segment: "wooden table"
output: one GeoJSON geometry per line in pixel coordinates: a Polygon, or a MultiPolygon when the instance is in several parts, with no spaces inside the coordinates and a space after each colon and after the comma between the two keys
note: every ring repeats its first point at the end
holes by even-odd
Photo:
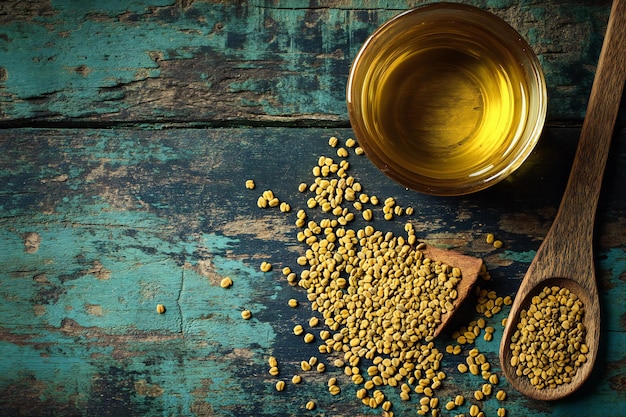
{"type": "MultiPolygon", "coordinates": [[[[303,288],[289,286],[281,270],[285,265],[301,271],[295,260],[307,249],[296,238],[296,211],[306,207],[307,194],[298,192],[298,184],[312,181],[311,169],[320,155],[335,156],[328,137],[351,138],[344,97],[348,66],[369,33],[386,20],[420,1],[395,6],[387,2],[205,2],[160,0],[88,2],[0,2],[0,128],[0,415],[14,416],[73,415],[200,416],[382,416],[384,411],[365,406],[354,395],[359,387],[331,363],[335,356],[318,353],[319,340],[309,345],[291,333],[294,324],[306,324],[313,313],[303,288]],[[257,208],[257,197],[268,188],[291,205],[291,212],[257,208]],[[328,365],[325,373],[299,371],[299,362],[315,356],[328,365]],[[336,376],[343,391],[337,396],[329,395],[326,382],[336,376]],[[268,373],[268,357],[276,356],[281,372],[276,378],[268,373]],[[288,381],[295,372],[304,375],[300,386],[288,381]],[[229,275],[234,287],[223,289],[219,281],[229,275]],[[282,393],[273,388],[279,378],[288,382],[282,393]],[[310,398],[318,403],[314,412],[303,407],[310,398]],[[268,273],[258,267],[265,260],[274,266],[268,273]],[[250,321],[240,318],[244,308],[253,312],[250,321]],[[247,178],[257,182],[254,191],[245,188],[247,178]],[[292,297],[300,302],[295,310],[286,304],[292,297]],[[156,304],[165,305],[166,313],[157,315],[156,304]]],[[[405,221],[413,222],[420,240],[483,258],[493,279],[478,284],[503,296],[512,295],[552,221],[566,183],[610,8],[610,2],[538,2],[468,1],[497,14],[513,25],[534,47],[544,67],[550,95],[548,123],[538,147],[526,163],[507,180],[481,193],[451,198],[433,197],[405,190],[375,169],[365,156],[349,155],[350,172],[371,196],[394,197],[399,204],[416,210],[388,222],[375,217],[374,227],[400,234],[405,221]],[[484,242],[488,232],[505,243],[499,250],[484,242]]],[[[496,387],[507,391],[507,400],[474,401],[471,395],[484,381],[455,369],[464,356],[445,355],[442,366],[448,377],[437,394],[442,415],[468,414],[468,405],[476,402],[489,417],[500,407],[517,416],[626,416],[626,315],[624,281],[626,277],[626,118],[622,108],[602,190],[595,244],[603,318],[601,352],[591,380],[575,396],[549,404],[523,398],[502,379],[496,387]],[[452,412],[441,406],[456,394],[463,394],[468,402],[452,412]]],[[[505,310],[485,320],[496,329],[494,341],[476,340],[498,375],[497,352],[505,310]]],[[[420,394],[401,402],[396,388],[383,387],[396,416],[415,415],[420,394]]],[[[482,316],[474,311],[475,299],[470,299],[467,315],[434,342],[441,351],[453,343],[451,331],[482,316]]],[[[322,213],[307,209],[312,219],[322,213]]]]}

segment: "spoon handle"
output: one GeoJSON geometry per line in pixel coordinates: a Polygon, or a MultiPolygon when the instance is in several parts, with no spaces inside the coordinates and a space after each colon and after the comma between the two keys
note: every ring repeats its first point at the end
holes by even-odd
{"type": "Polygon", "coordinates": [[[592,251],[594,219],[604,172],[622,94],[626,80],[626,0],[614,0],[612,7],[600,56],[576,153],[567,185],[556,217],[531,267],[534,270],[526,275],[536,277],[528,285],[532,286],[544,278],[558,276],[584,280],[594,276],[593,263],[588,261],[592,251]],[[571,236],[574,238],[567,241],[562,236],[571,236]]]}

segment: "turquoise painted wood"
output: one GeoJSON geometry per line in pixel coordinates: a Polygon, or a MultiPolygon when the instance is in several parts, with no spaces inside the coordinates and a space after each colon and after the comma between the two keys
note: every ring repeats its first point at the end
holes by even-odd
{"type": "MultiPolygon", "coordinates": [[[[48,2],[0,1],[0,121],[15,126],[85,123],[111,124],[142,123],[223,125],[227,124],[348,125],[344,94],[350,63],[369,34],[385,21],[403,11],[424,3],[420,0],[403,2],[373,1],[306,2],[302,1],[238,1],[142,0],[130,2],[124,0],[96,1],[55,0],[48,2]]],[[[545,71],[550,95],[549,120],[554,123],[581,123],[610,8],[610,0],[589,2],[539,1],[476,0],[466,2],[494,12],[508,22],[526,38],[539,56],[545,71]]]]}
{"type": "MultiPolygon", "coordinates": [[[[380,0],[347,2],[166,0],[54,1],[0,1],[0,416],[383,416],[383,410],[366,407],[354,396],[357,388],[327,356],[291,333],[294,324],[306,324],[313,314],[303,289],[288,285],[281,271],[285,265],[299,271],[296,260],[306,249],[296,238],[295,214],[309,196],[296,191],[299,183],[312,181],[311,168],[321,155],[334,155],[326,140],[333,134],[343,141],[350,136],[344,94],[350,63],[367,36],[389,18],[424,1],[393,2],[380,0]],[[292,206],[290,213],[256,207],[257,196],[267,188],[292,206]],[[300,371],[299,364],[313,355],[328,365],[326,373],[300,371]],[[301,372],[304,382],[276,392],[275,381],[287,380],[301,372]],[[332,397],[325,386],[329,377],[338,377],[342,393],[332,397]],[[269,376],[267,361],[271,354],[278,358],[281,375],[269,376]],[[235,285],[227,291],[218,285],[223,277],[232,277],[235,285]],[[271,273],[259,271],[263,260],[274,264],[271,273]],[[303,409],[309,398],[318,401],[314,412],[303,409]],[[256,180],[256,190],[245,189],[246,179],[256,180]],[[241,319],[242,309],[252,310],[252,320],[241,319]],[[301,302],[295,310],[286,305],[291,297],[301,302]],[[156,314],[157,304],[165,305],[165,314],[156,314]]],[[[401,205],[415,207],[415,214],[373,223],[377,228],[403,234],[404,221],[412,221],[422,241],[483,258],[493,279],[478,284],[503,296],[513,295],[554,216],[569,172],[609,12],[610,1],[469,0],[464,2],[492,11],[510,23],[535,49],[543,66],[549,89],[549,125],[532,157],[506,181],[477,194],[452,199],[412,193],[389,180],[364,157],[350,156],[351,172],[371,195],[394,196],[401,205]],[[483,241],[490,231],[505,243],[498,251],[483,241]]],[[[601,355],[590,382],[572,397],[552,404],[523,399],[503,380],[497,385],[508,393],[508,400],[472,401],[471,395],[484,381],[455,370],[463,356],[445,355],[441,365],[448,376],[436,396],[444,403],[458,393],[467,397],[467,405],[442,415],[468,414],[468,405],[477,402],[488,417],[503,405],[511,416],[626,416],[626,288],[626,196],[626,133],[623,110],[603,185],[595,242],[603,321],[601,355]]],[[[486,321],[496,329],[494,342],[476,341],[499,375],[497,352],[505,310],[486,321]]],[[[418,395],[403,403],[396,388],[384,387],[396,417],[416,415],[418,395]]],[[[434,344],[443,351],[452,341],[451,332],[479,317],[470,298],[465,313],[434,344]]],[[[308,209],[312,219],[323,214],[308,209]]]]}
{"type": "MultiPolygon", "coordinates": [[[[308,195],[297,192],[298,183],[312,181],[311,169],[321,155],[334,155],[326,140],[333,134],[344,140],[353,134],[349,129],[319,128],[311,129],[273,128],[144,130],[139,129],[7,129],[0,133],[0,414],[14,416],[64,415],[203,416],[385,415],[361,404],[355,395],[357,388],[331,361],[337,356],[317,353],[317,342],[308,346],[290,331],[295,324],[306,324],[313,314],[303,289],[289,286],[281,270],[285,265],[299,271],[296,259],[306,248],[296,240],[295,211],[306,206],[308,195]],[[293,207],[290,213],[256,207],[257,197],[268,188],[293,207]],[[315,355],[329,366],[325,373],[299,371],[299,362],[315,355]],[[294,373],[302,374],[305,382],[279,393],[273,387],[278,379],[289,381],[294,373]],[[326,381],[337,376],[343,393],[333,398],[327,391],[326,381]],[[281,373],[277,378],[268,374],[268,356],[278,357],[281,373]],[[226,291],[218,284],[225,275],[233,278],[234,286],[226,291]],[[267,274],[259,271],[261,261],[270,261],[275,268],[267,274]],[[308,399],[315,399],[319,407],[310,413],[303,408],[308,399]],[[250,308],[254,318],[244,322],[239,312],[250,308]],[[255,179],[256,190],[245,189],[245,179],[255,179]],[[291,297],[301,302],[295,310],[286,305],[291,297]],[[168,309],[159,316],[154,309],[159,302],[168,309]]],[[[493,279],[478,284],[501,295],[513,295],[555,213],[574,152],[578,129],[548,128],[534,154],[511,178],[481,193],[457,198],[438,198],[407,191],[384,176],[363,156],[350,155],[350,171],[371,195],[394,196],[400,205],[417,209],[414,215],[374,223],[378,229],[400,233],[406,220],[414,223],[420,238],[430,244],[453,248],[484,259],[493,279]],[[489,231],[504,241],[504,248],[496,250],[483,241],[489,231]]],[[[626,248],[625,233],[626,129],[616,139],[602,193],[596,238],[603,321],[602,353],[590,382],[571,398],[550,404],[521,398],[503,379],[497,386],[509,394],[503,404],[492,398],[478,404],[489,417],[502,405],[513,415],[558,416],[625,415],[625,347],[626,248]]],[[[455,371],[463,356],[445,355],[441,363],[448,376],[437,396],[443,403],[459,393],[469,400],[483,379],[455,371]]],[[[494,342],[477,341],[498,374],[497,347],[507,309],[486,321],[497,329],[494,342]]],[[[417,394],[408,402],[400,401],[398,388],[384,387],[396,416],[416,415],[417,394]]],[[[442,351],[451,342],[451,331],[481,316],[473,311],[474,299],[468,301],[468,312],[435,342],[442,351]]],[[[322,212],[307,209],[311,218],[322,218],[322,212]]]]}

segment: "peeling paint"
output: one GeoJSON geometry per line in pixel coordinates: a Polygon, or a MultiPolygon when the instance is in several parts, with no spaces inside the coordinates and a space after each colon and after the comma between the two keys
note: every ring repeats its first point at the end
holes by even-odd
{"type": "MultiPolygon", "coordinates": [[[[351,62],[366,39],[381,24],[404,10],[423,3],[413,1],[400,5],[362,1],[347,6],[338,1],[308,9],[308,4],[276,5],[270,2],[237,3],[214,1],[177,2],[168,0],[118,1],[102,3],[56,0],[37,7],[9,1],[4,14],[13,18],[0,21],[0,40],[5,39],[0,48],[0,81],[3,86],[1,120],[14,121],[30,118],[49,121],[185,121],[189,122],[262,121],[308,121],[346,123],[345,88],[351,62]]],[[[483,0],[473,4],[491,11],[508,21],[536,48],[545,71],[551,100],[549,120],[581,120],[588,95],[610,5],[608,1],[573,6],[538,4],[534,1],[515,2],[498,0],[483,0]]]]}
{"type": "Polygon", "coordinates": [[[33,253],[37,252],[40,246],[41,242],[41,236],[36,232],[28,232],[23,236],[24,244],[24,251],[27,253],[33,253]]]}
{"type": "MultiPolygon", "coordinates": [[[[261,129],[99,130],[5,130],[0,133],[0,282],[0,366],[4,371],[0,381],[0,413],[41,415],[41,410],[58,415],[124,415],[291,416],[302,412],[302,396],[277,393],[267,370],[267,355],[279,355],[284,376],[297,371],[299,360],[318,354],[315,346],[306,346],[290,332],[295,323],[306,323],[312,312],[305,308],[289,309],[286,301],[292,297],[307,301],[303,290],[289,287],[280,270],[284,265],[296,269],[295,260],[302,248],[295,239],[294,213],[258,209],[255,202],[259,190],[272,189],[294,208],[304,205],[307,197],[297,191],[298,183],[311,180],[310,163],[315,164],[331,133],[345,139],[353,133],[348,129],[261,129]],[[24,236],[35,231],[41,242],[36,252],[26,254],[24,236]],[[220,288],[218,280],[227,275],[235,282],[231,289],[220,288]],[[271,261],[275,270],[265,274],[259,270],[260,261],[271,261]],[[254,177],[258,191],[246,190],[244,181],[254,177]],[[252,320],[242,320],[239,312],[246,307],[253,312],[252,320]],[[68,174],[67,182],[41,181],[68,174]],[[157,314],[155,307],[159,302],[167,307],[166,314],[157,314]],[[298,149],[287,153],[275,150],[298,149]]],[[[499,294],[513,294],[545,231],[544,224],[559,203],[556,193],[534,193],[528,199],[523,191],[538,184],[546,190],[558,189],[563,179],[535,169],[483,193],[456,199],[441,199],[410,192],[386,179],[364,158],[350,158],[351,169],[372,196],[394,195],[403,206],[414,206],[417,214],[411,218],[419,235],[435,245],[452,246],[486,258],[493,280],[480,286],[494,285],[499,294]],[[483,232],[504,226],[499,232],[506,243],[504,251],[486,247],[483,232]],[[521,206],[529,215],[514,218],[521,206]]],[[[591,407],[608,416],[615,410],[616,386],[622,379],[624,307],[620,303],[604,302],[605,344],[598,376],[587,393],[564,404],[527,403],[510,391],[510,414],[568,417],[591,407]]],[[[604,242],[597,255],[602,300],[622,300],[626,267],[618,233],[601,227],[599,241],[604,242]]],[[[335,415],[367,416],[372,412],[356,403],[347,385],[342,397],[328,398],[323,373],[297,388],[300,394],[320,399],[319,412],[335,415]]],[[[602,225],[623,217],[620,175],[606,185],[602,225]]],[[[562,149],[574,146],[575,130],[561,138],[548,128],[546,138],[562,149]]],[[[461,390],[475,389],[474,381],[459,379],[451,367],[447,384],[461,390]]],[[[495,365],[497,346],[479,340],[478,345],[495,365]]],[[[397,404],[397,412],[414,412],[414,404],[397,404]]],[[[552,161],[540,146],[533,158],[552,161]]],[[[485,401],[485,410],[494,409],[496,402],[485,401]]],[[[616,151],[620,158],[625,152],[619,145],[616,151]]]]}

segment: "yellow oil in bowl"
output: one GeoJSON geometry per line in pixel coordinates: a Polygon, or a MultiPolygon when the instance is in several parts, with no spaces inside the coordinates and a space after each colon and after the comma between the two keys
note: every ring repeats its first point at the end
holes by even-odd
{"type": "Polygon", "coordinates": [[[495,15],[471,6],[439,2],[403,13],[380,27],[365,43],[352,65],[347,92],[349,117],[357,139],[375,165],[392,178],[406,186],[422,192],[438,195],[460,195],[480,190],[498,182],[519,167],[533,149],[540,135],[545,118],[547,100],[545,83],[539,63],[530,47],[515,30],[495,15]]]}

